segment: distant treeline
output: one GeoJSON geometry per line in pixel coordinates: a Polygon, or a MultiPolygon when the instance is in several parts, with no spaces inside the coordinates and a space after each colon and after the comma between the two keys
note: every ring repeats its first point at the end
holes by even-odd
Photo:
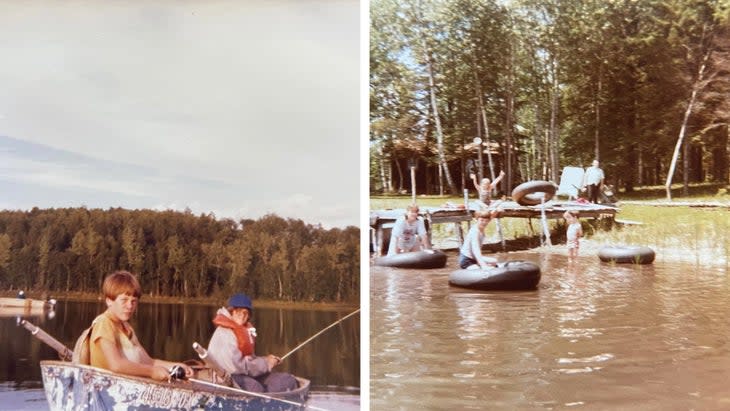
{"type": "Polygon", "coordinates": [[[326,229],[297,220],[268,215],[256,220],[217,219],[213,214],[197,216],[189,212],[115,209],[89,209],[83,208],[35,209],[28,211],[0,211],[0,289],[21,289],[54,292],[86,292],[99,293],[104,276],[115,270],[125,269],[137,274],[145,295],[190,297],[224,296],[236,291],[243,291],[256,298],[291,301],[350,302],[359,300],[359,229],[355,227],[326,229]]]}

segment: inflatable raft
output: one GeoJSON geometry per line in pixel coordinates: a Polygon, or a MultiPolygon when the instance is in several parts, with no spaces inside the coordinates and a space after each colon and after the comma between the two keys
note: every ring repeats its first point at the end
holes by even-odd
{"type": "Polygon", "coordinates": [[[616,246],[605,246],[598,250],[598,255],[599,259],[604,262],[624,263],[643,264],[649,264],[653,262],[655,258],[655,253],[651,248],[644,246],[622,245],[616,246]]]}
{"type": "Polygon", "coordinates": [[[445,267],[447,259],[447,255],[439,250],[422,250],[422,251],[402,253],[393,255],[376,258],[373,265],[380,266],[403,268],[426,269],[437,268],[441,268],[445,267]]]}
{"type": "Polygon", "coordinates": [[[451,273],[449,279],[449,284],[456,286],[467,288],[483,290],[530,290],[536,288],[541,278],[540,267],[532,262],[518,260],[499,263],[497,267],[486,269],[463,269],[457,270],[451,273]]]}

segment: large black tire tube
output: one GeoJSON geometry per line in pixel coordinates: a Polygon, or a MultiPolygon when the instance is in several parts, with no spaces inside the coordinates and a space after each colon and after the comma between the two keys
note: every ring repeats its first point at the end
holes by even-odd
{"type": "Polygon", "coordinates": [[[376,258],[374,262],[374,266],[382,266],[400,268],[425,269],[440,268],[446,267],[447,255],[439,250],[423,250],[415,252],[409,252],[376,258]]]}
{"type": "Polygon", "coordinates": [[[527,206],[540,205],[543,200],[546,202],[550,200],[555,194],[557,188],[553,182],[538,180],[534,180],[523,183],[514,188],[512,192],[512,199],[518,203],[518,204],[527,206]]]}
{"type": "Polygon", "coordinates": [[[531,262],[527,261],[516,260],[498,264],[497,267],[485,269],[460,269],[451,273],[449,279],[449,284],[455,286],[473,289],[484,290],[531,290],[536,288],[540,281],[541,275],[539,266],[531,262]]]}
{"type": "Polygon", "coordinates": [[[651,248],[644,246],[622,245],[603,246],[598,252],[599,259],[604,262],[624,263],[643,264],[649,264],[653,262],[655,258],[655,253],[651,248]]]}

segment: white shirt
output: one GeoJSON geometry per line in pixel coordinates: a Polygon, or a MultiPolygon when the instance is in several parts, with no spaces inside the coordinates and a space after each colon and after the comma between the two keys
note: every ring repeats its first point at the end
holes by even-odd
{"type": "Polygon", "coordinates": [[[603,170],[598,167],[590,166],[592,167],[587,168],[585,175],[585,185],[593,185],[591,184],[597,185],[601,183],[604,178],[604,174],[603,170]]]}

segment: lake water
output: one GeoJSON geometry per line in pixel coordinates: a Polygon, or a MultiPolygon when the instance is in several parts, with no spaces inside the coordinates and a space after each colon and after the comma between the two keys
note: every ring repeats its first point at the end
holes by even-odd
{"type": "MultiPolygon", "coordinates": [[[[326,409],[359,410],[360,362],[360,316],[355,315],[331,328],[286,358],[277,369],[310,379],[312,384],[312,398],[309,404],[326,409]]],[[[47,359],[59,359],[55,351],[34,337],[24,328],[18,325],[15,316],[0,316],[0,342],[3,348],[0,352],[0,410],[49,410],[42,389],[39,361],[47,359]]],[[[131,322],[142,344],[153,357],[179,361],[198,357],[191,347],[194,340],[206,346],[214,329],[211,321],[218,307],[199,305],[141,303],[137,313],[131,322]]],[[[282,356],[315,334],[349,313],[345,311],[326,311],[256,308],[253,315],[253,321],[258,333],[256,351],[261,355],[271,353],[282,356]]],[[[83,302],[59,301],[53,316],[41,315],[25,318],[71,348],[79,335],[105,307],[102,302],[83,302]]]]}
{"type": "Polygon", "coordinates": [[[510,292],[480,292],[448,286],[448,276],[456,267],[457,255],[451,251],[446,268],[434,270],[406,270],[371,266],[370,343],[370,410],[730,410],[730,319],[730,281],[726,267],[707,267],[658,261],[651,265],[618,265],[602,263],[595,257],[581,257],[571,264],[564,255],[520,252],[497,254],[498,260],[530,260],[541,266],[542,280],[536,291],[510,292]]]}

